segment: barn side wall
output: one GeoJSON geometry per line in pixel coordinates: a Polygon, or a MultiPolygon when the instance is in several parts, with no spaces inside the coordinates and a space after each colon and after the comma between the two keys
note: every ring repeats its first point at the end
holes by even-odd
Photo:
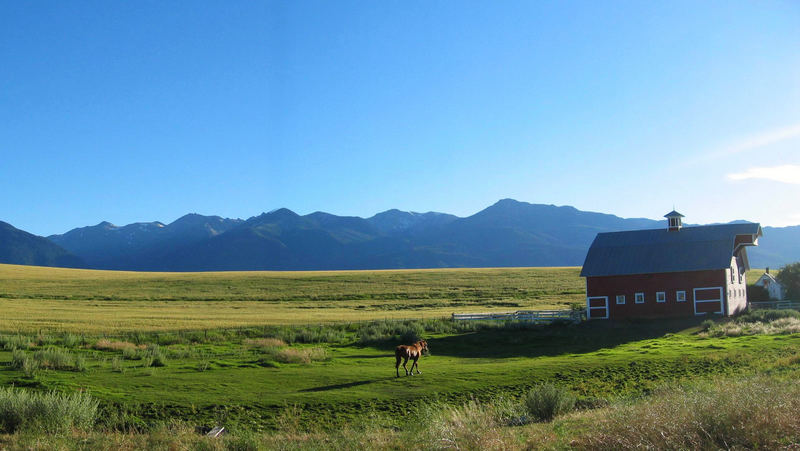
{"type": "Polygon", "coordinates": [[[728,309],[727,314],[734,315],[745,310],[747,305],[746,290],[746,271],[742,263],[742,258],[733,257],[731,261],[731,266],[726,271],[726,289],[725,293],[727,300],[728,309]]]}
{"type": "MultiPolygon", "coordinates": [[[[729,270],[700,271],[599,277],[588,277],[586,282],[587,290],[587,297],[608,297],[609,319],[684,317],[695,317],[694,289],[714,287],[720,287],[722,291],[724,314],[731,314],[726,305],[729,270]],[[677,301],[677,291],[685,291],[687,300],[681,302],[677,301]],[[636,304],[635,293],[644,293],[644,302],[636,304]],[[665,292],[665,302],[657,302],[657,292],[665,292]],[[625,304],[617,304],[616,295],[625,295],[625,304]]],[[[702,307],[711,307],[706,302],[702,307]]]]}

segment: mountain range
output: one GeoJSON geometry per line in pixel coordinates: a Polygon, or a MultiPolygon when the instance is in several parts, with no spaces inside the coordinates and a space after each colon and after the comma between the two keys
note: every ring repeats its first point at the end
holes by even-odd
{"type": "MultiPolygon", "coordinates": [[[[283,208],[243,220],[188,214],[169,224],[158,222],[136,223],[119,227],[107,222],[43,238],[22,232],[3,222],[0,231],[0,262],[103,269],[167,271],[254,270],[306,270],[533,266],[580,266],[595,235],[600,232],[661,228],[666,222],[641,218],[625,219],[613,215],[582,211],[570,207],[527,203],[505,199],[473,215],[462,217],[437,212],[419,213],[389,210],[367,218],[340,216],[319,212],[302,216],[283,208]]],[[[778,228],[766,227],[759,246],[748,250],[752,267],[777,267],[800,259],[800,226],[778,228]]]]}

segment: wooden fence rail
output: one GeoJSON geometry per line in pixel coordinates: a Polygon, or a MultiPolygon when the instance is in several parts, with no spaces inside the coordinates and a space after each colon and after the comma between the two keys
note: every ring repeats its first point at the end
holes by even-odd
{"type": "Polygon", "coordinates": [[[800,310],[800,301],[769,301],[765,302],[748,302],[748,308],[752,310],[761,309],[789,309],[800,310]]]}
{"type": "Polygon", "coordinates": [[[527,321],[539,323],[550,323],[557,320],[571,321],[576,323],[582,321],[584,317],[584,312],[580,310],[524,310],[526,311],[504,312],[472,313],[452,313],[452,320],[500,320],[504,321],[511,320],[527,321]]]}

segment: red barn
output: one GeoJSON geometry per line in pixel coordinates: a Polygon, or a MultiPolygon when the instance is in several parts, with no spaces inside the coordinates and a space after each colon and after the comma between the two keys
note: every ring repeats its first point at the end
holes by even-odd
{"type": "Polygon", "coordinates": [[[597,235],[589,250],[580,275],[586,278],[587,314],[588,319],[607,319],[685,317],[712,314],[729,316],[742,311],[747,306],[745,272],[749,267],[745,246],[755,246],[762,233],[759,223],[751,223],[682,227],[681,214],[673,211],[664,216],[668,219],[668,227],[664,229],[601,233],[597,235]]]}

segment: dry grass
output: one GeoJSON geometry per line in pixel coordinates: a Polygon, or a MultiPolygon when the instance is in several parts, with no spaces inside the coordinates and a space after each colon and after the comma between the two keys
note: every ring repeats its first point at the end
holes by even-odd
{"type": "Polygon", "coordinates": [[[89,334],[146,331],[174,331],[289,324],[312,324],[363,321],[380,319],[439,318],[463,311],[511,311],[521,309],[569,308],[570,303],[583,303],[584,287],[578,268],[499,268],[368,271],[159,273],[81,270],[7,265],[0,264],[0,298],[3,304],[3,314],[0,318],[0,331],[33,332],[40,330],[78,331],[89,334]]]}
{"type": "Polygon", "coordinates": [[[134,351],[138,349],[144,349],[147,347],[144,345],[137,345],[133,343],[125,341],[113,341],[106,339],[99,339],[92,347],[99,350],[114,351],[126,351],[124,350],[134,351]]]}
{"type": "Polygon", "coordinates": [[[786,317],[767,322],[743,322],[735,321],[716,325],[710,328],[706,334],[712,337],[721,337],[725,336],[734,337],[748,335],[763,335],[790,334],[800,333],[800,319],[791,317],[786,317]]]}
{"type": "Polygon", "coordinates": [[[798,444],[800,439],[800,388],[795,381],[788,382],[762,377],[748,380],[729,379],[690,387],[674,387],[663,390],[644,400],[629,404],[622,404],[590,414],[596,422],[596,429],[578,440],[581,448],[598,449],[775,449],[798,444]]]}
{"type": "Polygon", "coordinates": [[[280,348],[288,346],[283,340],[275,338],[259,338],[257,339],[247,339],[242,342],[246,347],[251,348],[263,349],[266,348],[280,348]]]}
{"type": "Polygon", "coordinates": [[[327,351],[323,348],[313,347],[315,348],[285,348],[278,350],[275,354],[275,360],[282,363],[297,363],[308,364],[314,361],[322,361],[328,359],[327,351]]]}

